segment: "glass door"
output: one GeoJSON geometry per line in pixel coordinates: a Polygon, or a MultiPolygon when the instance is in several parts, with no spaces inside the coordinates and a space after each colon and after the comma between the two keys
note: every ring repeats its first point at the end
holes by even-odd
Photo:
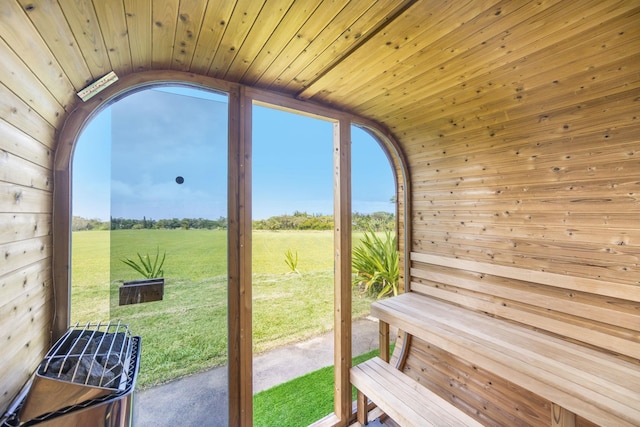
{"type": "Polygon", "coordinates": [[[108,206],[108,214],[101,213],[105,229],[94,235],[95,230],[73,231],[72,321],[95,321],[95,315],[128,324],[133,333],[142,337],[142,361],[137,381],[136,422],[142,425],[189,425],[189,418],[210,420],[215,425],[227,425],[227,225],[228,103],[226,95],[192,88],[174,86],[145,89],[125,97],[110,106],[95,121],[102,129],[86,129],[78,143],[78,151],[74,157],[74,187],[86,200],[74,199],[73,217],[82,219],[96,205],[108,206]],[[108,169],[109,183],[94,191],[81,192],[84,179],[89,184],[92,170],[105,170],[104,163],[111,163],[108,169]],[[199,406],[208,413],[199,415],[185,409],[199,406]],[[96,254],[96,269],[92,270],[88,254],[96,254]],[[167,387],[178,387],[179,393],[169,395],[167,387]],[[89,177],[75,175],[84,168],[89,177]],[[98,269],[109,269],[97,276],[98,269]],[[101,248],[92,251],[92,244],[101,248]]]}

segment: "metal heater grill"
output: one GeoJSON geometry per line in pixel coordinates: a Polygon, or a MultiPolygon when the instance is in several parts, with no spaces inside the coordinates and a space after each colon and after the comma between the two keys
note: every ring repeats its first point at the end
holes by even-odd
{"type": "Polygon", "coordinates": [[[4,422],[0,427],[41,425],[53,427],[62,426],[106,426],[110,427],[129,425],[131,417],[132,394],[139,365],[140,338],[131,336],[128,326],[120,323],[104,322],[73,326],[67,332],[49,351],[40,364],[29,387],[21,395],[4,422]]]}
{"type": "Polygon", "coordinates": [[[40,374],[47,377],[75,383],[116,390],[121,388],[127,376],[121,374],[126,371],[130,359],[131,333],[126,325],[108,323],[103,325],[99,323],[95,325],[89,324],[82,329],[76,329],[69,332],[49,351],[41,365],[42,367],[40,374]]]}

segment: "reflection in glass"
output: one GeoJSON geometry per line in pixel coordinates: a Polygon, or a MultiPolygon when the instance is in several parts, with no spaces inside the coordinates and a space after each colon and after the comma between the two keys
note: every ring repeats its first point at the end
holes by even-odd
{"type": "MultiPolygon", "coordinates": [[[[142,362],[136,387],[149,390],[139,394],[136,412],[137,422],[143,425],[155,424],[153,407],[144,396],[152,393],[156,385],[199,371],[227,364],[227,218],[228,110],[227,95],[178,86],[146,89],[123,98],[101,112],[87,128],[79,140],[74,158],[74,217],[101,218],[107,230],[74,232],[73,247],[72,317],[74,321],[119,320],[129,325],[134,334],[142,336],[142,362]],[[164,279],[162,300],[120,306],[119,289],[125,281],[144,279],[147,269],[164,279]],[[102,176],[102,182],[92,185],[95,175],[102,176]],[[139,269],[123,263],[129,258],[139,269]]],[[[184,420],[181,408],[194,405],[194,399],[208,399],[217,395],[213,424],[225,425],[228,413],[226,367],[222,367],[217,388],[198,398],[187,388],[181,395],[184,402],[176,402],[175,420],[161,420],[168,425],[184,420]]]]}

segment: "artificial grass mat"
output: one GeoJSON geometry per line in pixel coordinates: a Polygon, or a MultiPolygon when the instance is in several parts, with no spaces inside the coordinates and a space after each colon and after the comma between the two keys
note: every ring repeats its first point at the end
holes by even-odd
{"type": "MultiPolygon", "coordinates": [[[[254,425],[258,427],[294,427],[307,426],[333,412],[333,396],[334,366],[329,366],[294,379],[258,393],[254,397],[254,425]]],[[[380,354],[377,349],[353,358],[354,366],[380,354]]],[[[352,400],[355,400],[356,392],[352,387],[352,400]]]]}

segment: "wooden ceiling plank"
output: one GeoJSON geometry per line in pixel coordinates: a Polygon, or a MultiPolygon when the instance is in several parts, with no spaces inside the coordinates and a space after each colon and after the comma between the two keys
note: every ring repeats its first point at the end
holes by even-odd
{"type": "Polygon", "coordinates": [[[91,72],[92,76],[96,79],[112,71],[112,68],[103,37],[93,5],[90,0],[82,1],[67,1],[59,2],[60,6],[80,48],[86,63],[91,72]]]}
{"type": "Polygon", "coordinates": [[[21,5],[47,45],[57,60],[76,91],[80,90],[98,76],[92,76],[78,45],[58,3],[44,0],[19,0],[21,5]]]}
{"type": "Polygon", "coordinates": [[[151,2],[146,1],[128,0],[124,0],[124,4],[128,35],[129,39],[129,45],[131,52],[132,71],[143,71],[151,69],[152,59],[152,15],[151,2]]]}
{"type": "MultiPolygon", "coordinates": [[[[518,137],[522,140],[536,132],[547,132],[547,138],[562,138],[562,134],[570,134],[575,138],[585,134],[596,133],[606,140],[611,136],[610,131],[619,127],[632,126],[635,120],[627,113],[634,109],[634,101],[640,93],[640,80],[621,86],[624,91],[608,94],[590,99],[581,99],[579,105],[561,105],[557,108],[541,110],[539,114],[535,115],[518,114],[518,118],[509,116],[509,120],[503,120],[499,122],[493,122],[477,119],[469,123],[456,121],[451,119],[438,121],[425,121],[409,127],[410,120],[401,126],[408,132],[431,130],[431,135],[449,147],[453,139],[461,140],[486,136],[499,140],[510,141],[510,138],[518,137]],[[588,120],[583,120],[590,115],[594,116],[588,120]]],[[[530,110],[534,107],[523,106],[523,111],[530,110]]]]}
{"type": "Polygon", "coordinates": [[[152,17],[153,21],[152,30],[152,68],[157,69],[170,69],[172,65],[172,59],[175,46],[175,38],[178,14],[180,0],[153,0],[152,7],[152,17]]]}
{"type": "Polygon", "coordinates": [[[265,69],[270,68],[277,56],[292,39],[295,38],[306,21],[321,4],[323,0],[309,0],[304,2],[298,1],[294,2],[277,27],[274,31],[272,36],[268,39],[250,66],[245,71],[239,80],[243,83],[250,86],[255,85],[265,69]]]}
{"type": "Polygon", "coordinates": [[[229,24],[229,22],[234,6],[234,2],[218,1],[209,1],[205,13],[202,25],[198,37],[190,67],[190,71],[199,74],[206,75],[220,45],[220,42],[229,24]]]}
{"type": "MultiPolygon", "coordinates": [[[[394,110],[391,106],[389,112],[383,116],[375,118],[397,124],[408,123],[425,116],[425,112],[434,119],[422,122],[441,128],[438,123],[455,122],[457,126],[461,124],[481,126],[507,121],[531,114],[531,106],[535,105],[541,118],[548,119],[550,108],[557,109],[583,102],[609,94],[625,91],[637,86],[638,82],[637,72],[628,65],[639,60],[639,56],[631,47],[631,43],[624,43],[607,52],[613,61],[597,67],[593,64],[601,59],[603,54],[598,50],[589,55],[582,55],[577,61],[571,62],[563,61],[564,53],[558,54],[555,58],[533,61],[538,73],[525,73],[532,76],[520,81],[499,85],[493,82],[484,83],[474,80],[459,86],[410,108],[400,107],[394,110]],[[446,117],[441,114],[442,108],[446,108],[446,117]],[[556,80],[560,74],[563,80],[556,80]],[[544,66],[536,64],[548,64],[544,66]]],[[[499,76],[508,70],[496,71],[496,82],[500,80],[499,76]]],[[[513,69],[513,65],[506,68],[513,69]]]]}
{"type": "Polygon", "coordinates": [[[413,128],[407,131],[405,137],[409,139],[414,135],[418,135],[422,144],[416,145],[412,144],[405,146],[407,155],[414,156],[432,143],[445,147],[443,151],[454,150],[456,146],[461,148],[467,146],[471,153],[476,145],[472,141],[484,140],[489,136],[487,132],[493,132],[491,147],[497,147],[502,145],[507,147],[515,141],[521,144],[544,141],[546,144],[555,141],[563,141],[570,137],[577,141],[583,137],[593,135],[600,138],[603,144],[615,137],[615,130],[625,128],[633,128],[636,120],[631,116],[639,91],[630,91],[626,100],[621,103],[615,100],[608,102],[604,98],[600,103],[589,108],[576,109],[581,115],[575,119],[562,118],[557,122],[539,122],[535,117],[523,118],[497,130],[475,129],[451,136],[430,138],[423,135],[427,129],[413,128]],[[622,106],[616,108],[607,108],[615,102],[622,106]],[[585,121],[584,117],[591,118],[585,121]]]}
{"type": "MultiPolygon", "coordinates": [[[[619,96],[630,90],[636,90],[640,84],[640,80],[631,72],[627,73],[620,71],[618,76],[613,75],[606,79],[595,81],[586,90],[580,86],[582,79],[575,83],[570,80],[563,81],[562,85],[551,82],[544,86],[517,95],[526,99],[512,99],[515,97],[495,98],[491,102],[478,107],[476,101],[456,105],[455,110],[445,116],[438,109],[424,107],[422,116],[418,110],[413,110],[400,117],[377,117],[388,123],[390,127],[395,129],[402,128],[409,132],[411,128],[428,132],[424,135],[439,138],[454,137],[458,134],[463,135],[467,132],[477,130],[486,134],[494,134],[500,131],[504,124],[530,115],[529,125],[533,124],[532,120],[540,122],[555,122],[558,127],[569,125],[578,118],[576,108],[580,109],[595,102],[607,101],[606,96],[619,96]],[[465,106],[469,109],[477,108],[474,113],[461,110],[461,106],[465,106]],[[579,104],[572,104],[572,99],[579,104]],[[499,108],[502,100],[502,110],[499,108]],[[562,119],[569,122],[562,123],[562,119]]],[[[613,128],[609,126],[600,131],[613,128]]]]}
{"type": "Polygon", "coordinates": [[[383,31],[373,37],[364,45],[324,76],[297,96],[306,99],[317,97],[321,92],[328,93],[351,94],[353,86],[361,87],[372,81],[380,81],[381,77],[395,78],[395,70],[411,57],[429,48],[430,44],[444,38],[452,32],[465,28],[465,22],[471,21],[479,14],[495,5],[496,0],[468,1],[463,4],[440,2],[435,4],[425,1],[418,2],[402,14],[383,31]],[[377,61],[370,61],[373,56],[377,61]]]}
{"type": "Polygon", "coordinates": [[[117,1],[93,0],[94,7],[101,32],[104,36],[105,47],[110,60],[112,70],[118,75],[130,74],[132,71],[131,49],[129,45],[129,39],[125,11],[123,2],[117,1]]]}
{"type": "MultiPolygon", "coordinates": [[[[559,120],[564,109],[576,109],[574,102],[581,107],[581,103],[588,103],[593,100],[606,96],[619,94],[640,86],[637,73],[617,71],[617,73],[605,79],[590,80],[592,74],[575,80],[569,79],[563,80],[562,84],[551,81],[547,85],[523,91],[503,99],[503,110],[499,111],[499,102],[493,101],[485,105],[482,110],[476,110],[477,114],[473,116],[465,113],[465,116],[456,116],[463,121],[472,120],[474,124],[481,124],[492,126],[523,117],[532,113],[538,113],[537,119],[541,121],[559,120]]],[[[467,103],[468,108],[474,108],[476,101],[467,103]]],[[[413,116],[420,115],[416,111],[413,116]]],[[[636,54],[635,58],[640,59],[636,54]]]]}
{"type": "MultiPolygon", "coordinates": [[[[532,144],[528,135],[518,139],[505,138],[495,141],[490,148],[505,155],[510,154],[513,159],[518,159],[523,162],[541,159],[545,159],[549,156],[557,160],[557,152],[570,156],[602,156],[605,149],[620,149],[632,155],[637,151],[625,147],[629,143],[634,144],[640,141],[640,137],[632,126],[613,129],[606,129],[600,132],[593,132],[581,135],[568,135],[560,138],[539,140],[536,144],[532,144]],[[607,144],[603,145],[604,140],[607,144]]],[[[487,147],[466,143],[448,144],[439,138],[424,145],[421,150],[413,155],[419,163],[430,162],[436,158],[445,157],[471,156],[476,153],[485,151],[487,147]]],[[[456,185],[462,185],[459,181],[456,185]]]]}
{"type": "Polygon", "coordinates": [[[10,48],[1,38],[0,41],[0,58],[2,58],[2,67],[0,67],[0,81],[9,87],[11,87],[15,94],[19,97],[50,124],[55,127],[60,126],[65,115],[64,109],[60,104],[57,99],[53,96],[27,66],[10,48]]]}
{"type": "Polygon", "coordinates": [[[278,87],[285,92],[299,92],[334,65],[342,60],[343,56],[351,52],[372,33],[388,22],[390,18],[406,7],[413,0],[406,0],[399,2],[395,0],[375,1],[369,8],[363,8],[361,4],[349,3],[310,45],[308,49],[304,50],[276,80],[279,84],[278,87]]]}
{"type": "MultiPolygon", "coordinates": [[[[547,56],[547,49],[565,50],[571,45],[565,41],[569,38],[580,43],[586,32],[602,23],[603,14],[593,12],[594,8],[604,7],[602,2],[596,1],[594,7],[583,10],[583,4],[573,6],[562,3],[544,11],[541,16],[523,14],[527,10],[519,10],[510,17],[513,25],[509,25],[486,41],[482,48],[470,50],[445,62],[438,58],[430,58],[412,61],[417,68],[425,71],[418,73],[406,73],[412,76],[406,79],[400,74],[394,83],[386,86],[385,96],[392,97],[403,93],[410,97],[403,103],[409,103],[416,99],[424,99],[425,95],[434,97],[440,91],[480,75],[488,76],[501,67],[507,69],[511,64],[523,59],[529,60],[532,55],[547,56]],[[542,25],[550,16],[557,20],[557,14],[562,14],[560,22],[567,22],[567,26],[542,25]],[[522,45],[517,40],[533,40],[522,45]],[[509,49],[514,43],[518,45],[518,49],[509,49]],[[513,15],[523,18],[512,21],[513,15]]],[[[383,102],[374,94],[375,89],[360,89],[362,99],[369,99],[355,107],[364,114],[372,107],[383,105],[389,109],[389,100],[383,102]]],[[[608,11],[617,16],[621,10],[609,7],[608,11]]],[[[446,45],[441,45],[440,50],[446,45]]]]}
{"type": "MultiPolygon", "coordinates": [[[[551,46],[558,42],[558,33],[553,37],[546,37],[541,40],[518,49],[516,53],[505,54],[502,47],[507,45],[502,34],[498,34],[482,48],[445,63],[436,62],[437,67],[429,67],[428,64],[424,64],[425,71],[418,76],[414,75],[409,81],[400,82],[401,78],[393,85],[388,85],[386,95],[391,98],[402,93],[406,94],[414,99],[427,93],[431,96],[436,92],[442,91],[463,81],[471,79],[475,75],[482,74],[491,75],[494,68],[502,66],[506,67],[521,58],[529,59],[531,55],[540,50],[538,46],[543,41],[551,46]],[[411,91],[417,88],[416,93],[411,91]]],[[[533,40],[538,40],[539,32],[530,34],[529,26],[525,26],[526,35],[520,34],[516,27],[510,30],[511,35],[517,35],[522,39],[525,35],[533,40]]],[[[357,107],[359,111],[366,112],[369,106],[374,107],[375,101],[357,107]]],[[[378,98],[376,103],[389,108],[389,99],[384,102],[378,98]]],[[[363,99],[376,99],[370,95],[364,94],[363,99]]],[[[564,28],[564,33],[568,32],[571,28],[564,28]]],[[[539,20],[539,17],[532,17],[531,19],[539,20]]],[[[403,103],[410,102],[406,98],[403,103]]]]}
{"type": "Polygon", "coordinates": [[[425,111],[436,112],[446,107],[448,117],[455,117],[460,121],[465,120],[457,114],[464,108],[466,119],[478,118],[477,114],[468,111],[480,112],[485,118],[492,113],[503,116],[515,117],[510,107],[517,108],[526,101],[542,106],[546,104],[557,106],[562,102],[568,105],[585,99],[603,96],[598,90],[598,85],[607,87],[605,92],[611,92],[612,88],[619,86],[621,90],[632,81],[636,80],[635,73],[629,65],[638,57],[633,47],[634,39],[640,34],[639,27],[630,21],[627,26],[612,28],[609,34],[597,39],[593,39],[593,43],[581,44],[568,43],[566,49],[547,57],[535,54],[514,64],[509,64],[487,76],[490,80],[475,78],[448,89],[411,108],[395,108],[390,105],[390,113],[384,115],[385,119],[395,121],[412,119],[417,115],[422,115],[425,111]],[[516,67],[522,70],[522,79],[506,84],[508,76],[516,67]],[[575,61],[566,61],[567,51],[580,50],[580,54],[575,61]],[[596,41],[608,46],[605,59],[601,47],[596,41]],[[619,80],[620,84],[608,80],[619,80]],[[585,46],[592,50],[586,52],[585,46]]]}
{"type": "Polygon", "coordinates": [[[224,77],[229,80],[236,81],[242,76],[254,61],[262,49],[268,42],[271,36],[275,33],[276,29],[291,7],[293,0],[285,1],[267,2],[261,11],[257,18],[253,28],[248,35],[237,54],[226,70],[224,70],[224,77]]]}
{"type": "MultiPolygon", "coordinates": [[[[384,96],[388,98],[402,93],[414,100],[419,94],[428,93],[431,98],[435,92],[458,84],[479,74],[485,75],[491,73],[493,69],[525,56],[533,51],[523,52],[521,48],[517,50],[508,48],[512,44],[507,42],[517,35],[521,40],[538,39],[540,22],[544,21],[544,17],[555,14],[558,4],[532,2],[512,11],[500,7],[499,12],[490,9],[471,20],[469,24],[450,36],[441,38],[394,67],[394,75],[398,77],[387,84],[386,79],[382,82],[385,86],[384,96]],[[474,49],[463,49],[459,46],[474,46],[474,49]],[[415,77],[421,75],[420,85],[415,77]]],[[[342,95],[350,100],[357,92],[367,101],[359,102],[357,107],[362,112],[379,105],[388,103],[382,101],[370,83],[342,95]]]]}
{"type": "Polygon", "coordinates": [[[217,78],[223,78],[229,65],[234,59],[252,28],[260,12],[265,6],[266,0],[237,0],[231,18],[222,38],[218,49],[209,68],[207,75],[217,78]]]}
{"type": "Polygon", "coordinates": [[[15,0],[0,2],[0,37],[29,68],[32,72],[58,101],[63,108],[67,109],[69,101],[73,99],[75,90],[58,61],[40,35],[34,28],[26,13],[15,0]]]}
{"type": "Polygon", "coordinates": [[[256,83],[259,87],[268,87],[272,86],[277,78],[293,61],[303,50],[308,48],[315,38],[319,35],[329,22],[331,22],[347,4],[348,0],[335,0],[333,1],[325,0],[315,9],[296,34],[277,54],[275,59],[268,68],[264,69],[256,83]]]}
{"type": "Polygon", "coordinates": [[[179,9],[175,40],[175,48],[173,53],[172,68],[182,71],[189,71],[195,51],[198,35],[202,31],[203,18],[207,5],[207,1],[199,0],[181,0],[179,9]]]}

